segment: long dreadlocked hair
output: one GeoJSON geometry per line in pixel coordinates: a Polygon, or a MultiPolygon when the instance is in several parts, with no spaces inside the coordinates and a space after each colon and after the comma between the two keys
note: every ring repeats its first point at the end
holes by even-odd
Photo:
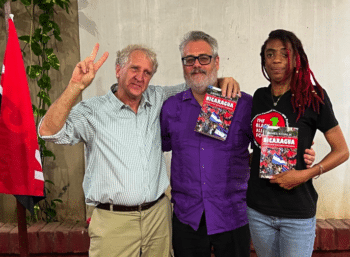
{"type": "MultiPolygon", "coordinates": [[[[323,100],[324,96],[323,89],[317,81],[312,71],[310,70],[307,56],[304,50],[301,42],[293,32],[280,29],[270,32],[268,39],[264,43],[261,49],[261,54],[260,52],[262,71],[266,79],[270,81],[270,79],[265,69],[265,49],[268,42],[275,39],[281,40],[288,52],[288,68],[289,69],[291,60],[292,57],[288,49],[287,42],[291,43],[296,59],[296,66],[293,72],[290,87],[292,95],[291,102],[294,112],[298,111],[297,122],[300,117],[304,115],[305,109],[311,106],[315,112],[319,113],[320,103],[324,104],[323,100]],[[311,76],[315,83],[314,86],[311,80],[311,76]]],[[[288,69],[287,75],[289,73],[288,69]]]]}

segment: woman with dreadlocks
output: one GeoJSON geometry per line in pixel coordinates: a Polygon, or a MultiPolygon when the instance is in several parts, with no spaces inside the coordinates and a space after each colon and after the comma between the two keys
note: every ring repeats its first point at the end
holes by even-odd
{"type": "Polygon", "coordinates": [[[254,94],[252,112],[252,126],[254,138],[253,157],[247,195],[248,214],[252,240],[258,256],[267,257],[276,256],[300,257],[312,255],[315,234],[317,193],[311,180],[336,167],[348,159],[349,153],[344,137],[333,112],[330,100],[326,92],[318,83],[309,67],[308,60],[300,40],[291,32],[283,30],[275,30],[270,33],[268,38],[263,45],[260,53],[263,74],[271,82],[268,87],[258,89],[254,94]],[[259,177],[261,133],[265,125],[298,128],[298,143],[295,169],[289,170],[274,176],[269,179],[259,177]],[[329,153],[319,163],[308,169],[302,157],[305,149],[310,148],[317,128],[323,133],[331,149],[329,153]]]}

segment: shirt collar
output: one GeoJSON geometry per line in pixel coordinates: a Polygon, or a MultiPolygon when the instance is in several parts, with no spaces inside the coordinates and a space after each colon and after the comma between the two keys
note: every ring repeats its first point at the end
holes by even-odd
{"type": "Polygon", "coordinates": [[[182,101],[189,101],[190,99],[191,103],[192,104],[198,106],[200,106],[196,99],[195,98],[192,92],[191,88],[187,89],[189,90],[184,91],[182,97],[182,101]]]}
{"type": "Polygon", "coordinates": [[[184,101],[193,99],[194,97],[192,93],[191,89],[189,89],[183,92],[182,100],[184,101]]]}
{"type": "MultiPolygon", "coordinates": [[[[116,101],[116,106],[119,108],[117,109],[127,108],[128,105],[125,104],[119,99],[115,96],[115,92],[117,91],[118,87],[118,83],[116,83],[111,86],[111,90],[110,92],[113,97],[114,95],[114,97],[116,101]]],[[[139,106],[143,108],[147,106],[152,106],[151,101],[150,103],[148,91],[147,89],[142,95],[141,101],[139,106]]],[[[112,98],[111,96],[110,98],[112,98]]]]}

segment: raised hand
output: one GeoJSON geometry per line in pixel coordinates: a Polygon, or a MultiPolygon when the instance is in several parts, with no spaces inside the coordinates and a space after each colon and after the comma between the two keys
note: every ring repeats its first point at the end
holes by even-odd
{"type": "Polygon", "coordinates": [[[82,86],[82,90],[89,86],[92,82],[95,77],[95,75],[99,69],[101,67],[108,57],[109,53],[105,52],[99,60],[95,63],[94,62],[98,52],[99,48],[99,44],[97,42],[93,49],[91,55],[84,60],[78,63],[75,68],[72,75],[70,82],[70,83],[79,84],[82,86]]]}

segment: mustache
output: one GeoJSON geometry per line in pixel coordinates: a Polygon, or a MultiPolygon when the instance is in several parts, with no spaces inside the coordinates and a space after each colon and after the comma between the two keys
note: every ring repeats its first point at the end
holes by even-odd
{"type": "Polygon", "coordinates": [[[200,68],[194,68],[191,72],[190,74],[192,75],[196,73],[200,73],[207,74],[206,70],[204,70],[200,68]]]}

